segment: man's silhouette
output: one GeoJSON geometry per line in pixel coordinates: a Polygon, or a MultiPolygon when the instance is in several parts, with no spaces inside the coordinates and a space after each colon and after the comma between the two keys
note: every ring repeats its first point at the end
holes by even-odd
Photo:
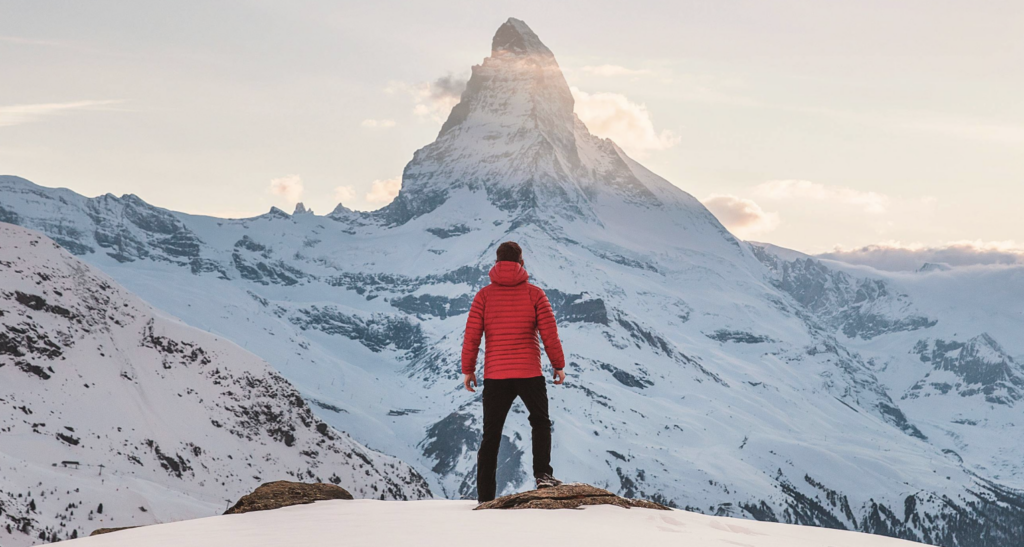
{"type": "Polygon", "coordinates": [[[538,331],[554,370],[555,385],[564,383],[564,358],[551,306],[543,290],[529,283],[520,246],[513,242],[504,242],[497,248],[497,261],[489,273],[491,283],[480,290],[474,298],[467,322],[461,360],[465,388],[472,392],[477,384],[475,371],[478,352],[482,336],[486,338],[484,367],[483,414],[483,436],[478,455],[477,476],[478,499],[481,503],[495,498],[497,457],[504,421],[517,395],[528,409],[532,429],[533,469],[537,488],[556,486],[562,483],[552,476],[553,471],[550,465],[551,431],[545,381],[542,371],[538,331]]]}

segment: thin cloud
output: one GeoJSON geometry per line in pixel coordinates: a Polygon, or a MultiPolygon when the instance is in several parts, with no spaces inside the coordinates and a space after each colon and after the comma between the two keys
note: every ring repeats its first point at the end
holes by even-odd
{"type": "Polygon", "coordinates": [[[69,45],[62,42],[45,40],[31,39],[13,36],[0,36],[0,42],[10,43],[14,44],[23,45],[45,46],[52,47],[65,47],[69,45]]]}
{"type": "Polygon", "coordinates": [[[334,195],[335,201],[341,204],[351,203],[355,198],[356,194],[354,188],[351,186],[346,185],[344,186],[339,186],[334,189],[334,195]]]}
{"type": "Polygon", "coordinates": [[[300,176],[295,174],[273,179],[270,182],[269,193],[283,197],[286,201],[293,204],[299,202],[302,198],[304,190],[304,186],[300,176]]]}
{"type": "Polygon", "coordinates": [[[7,127],[31,123],[49,116],[79,110],[104,110],[110,108],[103,108],[123,102],[118,100],[85,100],[72,102],[56,103],[24,104],[4,106],[0,106],[0,127],[7,127]]]}
{"type": "Polygon", "coordinates": [[[762,183],[754,188],[755,195],[774,200],[794,200],[798,199],[816,201],[837,203],[856,206],[862,208],[864,212],[871,214],[882,214],[888,211],[891,201],[889,196],[875,192],[866,192],[839,186],[832,186],[805,180],[775,180],[762,183]]]}
{"type": "Polygon", "coordinates": [[[466,86],[466,81],[450,74],[441,77],[431,82],[424,82],[417,84],[411,84],[396,81],[390,83],[385,92],[390,94],[403,93],[410,95],[414,100],[413,113],[420,119],[439,123],[443,123],[448,116],[451,110],[461,99],[461,95],[466,86]]]}
{"type": "Polygon", "coordinates": [[[753,103],[749,106],[769,108],[825,117],[845,124],[866,126],[886,130],[907,131],[921,133],[929,133],[961,139],[988,142],[1004,145],[1019,146],[1024,144],[1024,125],[1003,123],[999,121],[945,115],[931,112],[906,110],[889,112],[844,110],[835,108],[753,103]]]}
{"type": "Polygon", "coordinates": [[[775,212],[766,212],[757,203],[752,200],[730,195],[722,195],[714,194],[701,201],[731,232],[743,239],[773,231],[779,226],[780,222],[779,214],[775,212]]]}
{"type": "Polygon", "coordinates": [[[571,91],[575,100],[575,112],[593,134],[612,140],[632,156],[639,158],[645,157],[652,151],[665,150],[677,144],[681,139],[669,130],[656,131],[650,114],[645,105],[633,102],[623,95],[614,93],[587,93],[572,86],[571,91]]]}
{"type": "Polygon", "coordinates": [[[934,264],[952,267],[987,265],[1024,265],[1024,245],[1013,241],[977,241],[954,241],[944,245],[930,246],[919,244],[904,244],[897,241],[871,245],[855,249],[845,249],[838,246],[834,251],[817,255],[818,257],[835,260],[851,264],[864,265],[887,271],[918,271],[926,264],[934,264]]]}
{"type": "Polygon", "coordinates": [[[581,67],[581,71],[592,75],[605,77],[626,76],[634,76],[651,74],[652,71],[645,69],[632,69],[618,65],[604,64],[602,65],[581,67]]]}
{"type": "Polygon", "coordinates": [[[366,119],[361,122],[361,126],[367,128],[377,128],[384,129],[391,128],[396,126],[396,121],[389,119],[378,120],[374,119],[366,119]]]}
{"type": "Polygon", "coordinates": [[[385,205],[391,202],[398,194],[401,188],[401,177],[395,177],[390,179],[374,180],[371,184],[371,189],[365,196],[365,201],[372,204],[385,205]]]}

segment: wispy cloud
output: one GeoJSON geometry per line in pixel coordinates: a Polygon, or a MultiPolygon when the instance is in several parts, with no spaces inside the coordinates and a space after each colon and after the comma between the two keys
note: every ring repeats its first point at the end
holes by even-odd
{"type": "Polygon", "coordinates": [[[766,212],[755,201],[731,195],[712,194],[701,201],[727,228],[742,239],[746,239],[775,230],[780,224],[779,214],[775,212],[766,212]]]}
{"type": "Polygon", "coordinates": [[[349,185],[342,185],[344,186],[339,186],[334,189],[334,197],[335,201],[341,204],[349,204],[345,206],[350,206],[356,195],[354,188],[349,185]]]}
{"type": "Polygon", "coordinates": [[[300,176],[296,174],[291,174],[279,178],[271,179],[268,191],[272,194],[283,197],[288,202],[292,204],[299,202],[302,198],[304,190],[304,186],[300,176]]]}
{"type": "Polygon", "coordinates": [[[650,114],[645,105],[633,102],[623,95],[615,93],[589,93],[572,86],[571,91],[575,101],[575,112],[593,134],[612,140],[632,156],[639,158],[645,157],[652,151],[664,150],[677,144],[681,139],[669,130],[656,131],[650,114]]]}
{"type": "Polygon", "coordinates": [[[396,126],[396,121],[389,119],[376,120],[378,119],[366,119],[361,122],[361,126],[367,128],[375,128],[384,129],[391,128],[396,126]]]}
{"type": "Polygon", "coordinates": [[[56,41],[34,39],[12,36],[0,36],[0,42],[22,45],[44,46],[53,47],[66,47],[68,44],[56,41]]]}
{"type": "Polygon", "coordinates": [[[4,106],[0,106],[0,127],[6,127],[35,122],[42,118],[58,114],[79,110],[109,110],[111,105],[123,102],[118,100],[84,100],[71,102],[57,103],[23,104],[4,106]]]}
{"type": "Polygon", "coordinates": [[[401,176],[388,179],[378,180],[372,181],[370,191],[365,195],[365,199],[368,203],[378,205],[385,205],[391,202],[398,194],[401,188],[401,176]]]}
{"type": "Polygon", "coordinates": [[[405,93],[412,97],[414,102],[413,113],[422,120],[427,120],[439,123],[444,122],[453,107],[460,101],[462,93],[466,86],[466,80],[449,74],[433,81],[414,84],[396,81],[391,82],[385,90],[388,94],[405,93]]]}
{"type": "Polygon", "coordinates": [[[781,105],[759,105],[829,118],[845,124],[859,124],[888,130],[907,131],[937,134],[961,139],[990,142],[999,144],[1019,146],[1024,144],[1024,125],[934,112],[907,110],[900,110],[888,112],[870,111],[859,111],[822,107],[781,105]]]}
{"type": "MultiPolygon", "coordinates": [[[[815,106],[781,103],[752,96],[743,81],[704,74],[674,74],[657,72],[673,87],[672,97],[676,100],[734,107],[784,111],[830,119],[845,125],[858,125],[886,130],[928,133],[966,140],[981,141],[1004,145],[1024,146],[1024,124],[960,115],[953,113],[905,109],[895,110],[873,109],[854,109],[831,106],[815,106]]],[[[648,70],[636,70],[616,65],[581,66],[580,71],[596,76],[629,76],[656,73],[648,70]]]]}
{"type": "Polygon", "coordinates": [[[581,71],[592,75],[605,77],[626,76],[635,76],[651,74],[653,71],[646,69],[632,69],[618,65],[604,64],[593,66],[584,66],[580,68],[581,71]]]}
{"type": "Polygon", "coordinates": [[[965,139],[991,142],[1008,145],[1019,146],[1024,145],[1024,125],[1011,125],[982,120],[944,117],[928,117],[930,118],[906,120],[902,121],[902,127],[942,134],[965,139]]]}
{"type": "Polygon", "coordinates": [[[866,192],[839,186],[832,186],[805,180],[775,180],[760,184],[754,188],[754,195],[776,200],[805,200],[836,203],[857,206],[862,208],[864,212],[872,214],[882,214],[888,210],[891,200],[889,196],[874,192],[866,192]]]}
{"type": "Polygon", "coordinates": [[[837,247],[834,251],[818,255],[819,257],[831,259],[853,264],[866,265],[882,270],[893,271],[914,271],[919,269],[925,264],[944,264],[950,266],[995,265],[1024,265],[1024,245],[1013,241],[955,241],[940,245],[907,244],[897,241],[888,242],[852,249],[837,247]]]}

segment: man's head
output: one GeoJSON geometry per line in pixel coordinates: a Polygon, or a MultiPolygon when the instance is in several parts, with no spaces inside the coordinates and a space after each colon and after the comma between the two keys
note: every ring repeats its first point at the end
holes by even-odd
{"type": "Polygon", "coordinates": [[[522,258],[522,249],[516,242],[508,241],[499,245],[496,253],[497,257],[497,261],[506,261],[518,263],[522,265],[524,262],[522,258]]]}

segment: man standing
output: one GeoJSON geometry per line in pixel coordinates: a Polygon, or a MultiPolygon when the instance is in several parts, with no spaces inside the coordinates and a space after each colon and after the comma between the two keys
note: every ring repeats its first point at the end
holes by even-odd
{"type": "Polygon", "coordinates": [[[483,502],[495,499],[497,457],[504,421],[517,395],[527,407],[532,431],[533,469],[537,489],[556,486],[562,483],[553,477],[550,464],[551,432],[545,381],[542,371],[538,332],[554,369],[555,385],[562,384],[565,379],[563,353],[552,308],[543,290],[527,282],[529,275],[525,269],[520,246],[514,242],[504,242],[497,248],[497,261],[489,273],[491,283],[480,290],[474,298],[467,322],[461,360],[465,388],[473,393],[477,382],[475,370],[481,337],[486,336],[484,368],[483,413],[483,435],[478,455],[477,476],[478,501],[483,502]]]}

